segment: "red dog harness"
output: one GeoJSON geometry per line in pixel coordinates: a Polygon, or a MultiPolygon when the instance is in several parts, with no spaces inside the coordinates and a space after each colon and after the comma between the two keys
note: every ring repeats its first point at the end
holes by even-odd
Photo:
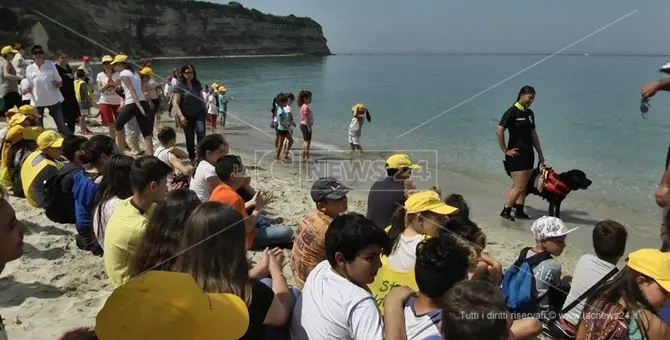
{"type": "Polygon", "coordinates": [[[551,168],[547,167],[542,167],[540,170],[540,179],[538,187],[538,191],[541,193],[546,190],[553,194],[560,196],[567,196],[570,190],[558,177],[557,173],[551,168]]]}

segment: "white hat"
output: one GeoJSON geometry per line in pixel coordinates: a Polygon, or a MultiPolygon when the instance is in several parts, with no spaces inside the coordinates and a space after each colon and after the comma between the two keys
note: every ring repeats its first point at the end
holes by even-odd
{"type": "Polygon", "coordinates": [[[664,72],[669,72],[670,70],[670,63],[665,63],[667,64],[662,65],[659,70],[659,71],[664,72]]]}
{"type": "Polygon", "coordinates": [[[531,231],[535,239],[539,241],[544,240],[549,238],[562,237],[580,228],[578,227],[571,229],[567,229],[567,228],[562,220],[558,218],[549,216],[543,216],[534,222],[531,227],[531,231]]]}

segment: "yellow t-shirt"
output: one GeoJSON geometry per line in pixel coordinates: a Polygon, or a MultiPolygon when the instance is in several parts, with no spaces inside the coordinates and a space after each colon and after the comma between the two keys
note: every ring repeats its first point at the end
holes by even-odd
{"type": "Polygon", "coordinates": [[[131,201],[132,197],[121,202],[113,212],[108,222],[105,230],[104,247],[104,254],[103,256],[106,272],[115,287],[122,285],[129,279],[129,267],[140,245],[141,241],[146,229],[146,224],[153,209],[153,205],[147,212],[143,212],[134,205],[131,201]]]}

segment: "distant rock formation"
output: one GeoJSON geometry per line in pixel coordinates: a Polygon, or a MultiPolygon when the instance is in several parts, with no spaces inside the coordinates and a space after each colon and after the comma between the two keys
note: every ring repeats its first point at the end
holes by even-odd
{"type": "Polygon", "coordinates": [[[62,49],[73,55],[87,54],[100,55],[111,53],[107,49],[124,52],[136,56],[189,56],[293,54],[324,55],[331,54],[321,26],[311,18],[269,15],[253,9],[248,9],[235,1],[225,5],[206,2],[181,0],[15,0],[3,0],[0,6],[0,45],[12,42],[21,42],[27,45],[40,44],[51,50],[62,49]]]}

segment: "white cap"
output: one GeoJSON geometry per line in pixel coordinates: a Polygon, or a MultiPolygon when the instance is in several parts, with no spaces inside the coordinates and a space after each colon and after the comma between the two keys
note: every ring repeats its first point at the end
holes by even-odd
{"type": "Polygon", "coordinates": [[[659,70],[660,71],[662,72],[666,72],[670,71],[670,63],[665,63],[667,64],[662,65],[659,70]]]}
{"type": "Polygon", "coordinates": [[[580,228],[578,227],[571,229],[567,228],[562,220],[558,218],[549,216],[543,216],[534,222],[531,227],[531,231],[535,239],[539,241],[544,240],[549,238],[562,237],[580,228]]]}

